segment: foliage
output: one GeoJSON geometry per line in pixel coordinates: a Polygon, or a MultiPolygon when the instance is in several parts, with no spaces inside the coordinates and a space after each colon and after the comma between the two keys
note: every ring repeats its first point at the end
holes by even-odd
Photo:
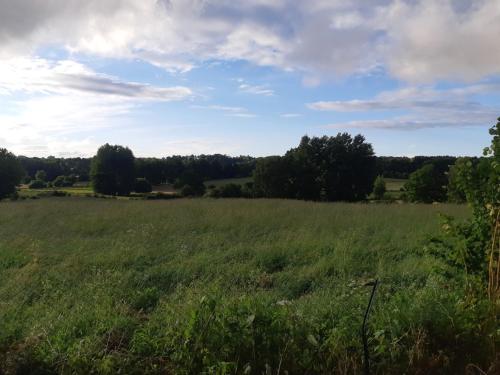
{"type": "Polygon", "coordinates": [[[385,181],[383,177],[379,175],[375,180],[372,193],[375,199],[379,199],[377,200],[383,199],[384,195],[386,192],[386,185],[385,181]]]}
{"type": "Polygon", "coordinates": [[[217,187],[215,187],[209,190],[208,195],[209,197],[216,198],[238,198],[243,196],[242,187],[240,184],[230,183],[217,187]]]}
{"type": "Polygon", "coordinates": [[[137,193],[148,193],[152,191],[152,186],[150,182],[147,179],[143,178],[138,178],[135,180],[135,184],[134,191],[137,193]]]}
{"type": "Polygon", "coordinates": [[[96,193],[111,195],[128,195],[134,188],[135,179],[134,174],[134,156],[132,152],[129,148],[116,145],[105,144],[99,148],[97,153],[92,160],[91,167],[91,179],[93,188],[96,193]]]}
{"type": "Polygon", "coordinates": [[[363,200],[371,191],[374,179],[375,161],[372,146],[365,142],[364,136],[359,135],[352,137],[346,133],[340,133],[334,137],[303,137],[298,147],[290,150],[282,157],[271,157],[258,160],[254,176],[256,192],[265,197],[272,197],[291,198],[307,200],[352,201],[363,200]]]}
{"type": "Polygon", "coordinates": [[[76,176],[74,175],[66,176],[62,175],[57,177],[52,181],[52,186],[57,187],[70,187],[74,185],[74,184],[77,180],[76,176]]]}
{"type": "Polygon", "coordinates": [[[45,158],[20,156],[18,158],[26,171],[27,175],[31,176],[29,180],[33,179],[38,170],[44,170],[47,176],[46,181],[53,181],[57,176],[64,175],[68,176],[71,175],[75,175],[79,181],[88,181],[90,169],[91,159],[89,158],[56,158],[52,156],[45,158]]]}
{"type": "Polygon", "coordinates": [[[181,194],[185,196],[202,196],[205,192],[206,188],[203,182],[203,178],[198,174],[191,170],[187,170],[175,181],[174,186],[176,189],[181,188],[181,194]]]}
{"type": "Polygon", "coordinates": [[[443,201],[445,197],[445,188],[446,180],[444,174],[436,169],[433,164],[427,164],[418,170],[410,174],[408,182],[404,185],[405,194],[407,199],[412,202],[423,202],[427,203],[443,201]]]}
{"type": "Polygon", "coordinates": [[[39,180],[42,181],[47,182],[47,173],[43,170],[38,170],[35,174],[35,180],[39,180]]]}
{"type": "Polygon", "coordinates": [[[47,188],[47,184],[46,182],[42,180],[36,179],[37,180],[33,180],[28,184],[29,189],[40,189],[47,188]]]}
{"type": "Polygon", "coordinates": [[[172,156],[164,158],[140,158],[136,159],[136,168],[137,174],[146,178],[154,184],[159,184],[169,182],[174,182],[185,173],[192,173],[198,175],[201,180],[220,179],[247,177],[252,173],[255,165],[255,159],[248,156],[231,157],[226,155],[215,154],[209,155],[172,156]]]}
{"type": "Polygon", "coordinates": [[[6,149],[0,148],[0,199],[1,199],[11,194],[14,194],[16,190],[16,186],[20,183],[25,173],[21,165],[14,154],[10,153],[6,149]]]}
{"type": "Polygon", "coordinates": [[[433,164],[442,174],[449,170],[449,166],[454,164],[457,158],[450,156],[419,156],[411,157],[378,156],[376,159],[376,164],[377,174],[382,175],[386,178],[407,179],[409,175],[427,164],[433,164]]]}
{"type": "Polygon", "coordinates": [[[460,182],[460,176],[464,174],[464,170],[468,169],[467,163],[471,160],[468,158],[458,158],[454,165],[450,166],[448,173],[447,198],[449,202],[458,203],[466,203],[466,195],[462,185],[460,182]]]}
{"type": "Polygon", "coordinates": [[[463,252],[463,263],[470,271],[483,275],[487,272],[488,258],[491,248],[492,231],[500,208],[500,117],[498,123],[490,129],[489,133],[493,136],[491,146],[484,150],[484,158],[478,159],[463,158],[458,160],[454,170],[455,174],[455,183],[458,189],[463,192],[469,205],[471,206],[473,215],[469,221],[460,223],[450,219],[447,222],[445,227],[451,238],[462,245],[456,249],[463,252]]]}

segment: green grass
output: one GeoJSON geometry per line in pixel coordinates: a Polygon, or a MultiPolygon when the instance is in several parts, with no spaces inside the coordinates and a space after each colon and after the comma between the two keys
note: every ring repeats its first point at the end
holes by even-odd
{"type": "Polygon", "coordinates": [[[464,205],[439,205],[315,203],[279,200],[235,200],[185,199],[170,201],[124,201],[83,198],[51,198],[0,203],[0,372],[79,373],[227,373],[276,374],[361,373],[362,348],[358,334],[369,291],[362,284],[376,277],[381,280],[370,324],[370,347],[376,373],[460,373],[468,362],[484,366],[492,357],[485,320],[486,303],[464,299],[463,278],[424,251],[428,237],[439,233],[438,211],[463,218],[470,214],[464,205]]]}
{"type": "Polygon", "coordinates": [[[400,190],[408,180],[406,179],[405,179],[385,178],[386,186],[387,191],[394,192],[399,192],[400,190]]]}
{"type": "Polygon", "coordinates": [[[401,189],[407,181],[407,179],[406,179],[384,178],[384,179],[386,183],[386,192],[385,196],[392,199],[399,199],[401,195],[401,189]]]}
{"type": "Polygon", "coordinates": [[[49,193],[51,193],[55,191],[64,192],[71,195],[78,196],[85,196],[90,194],[93,195],[94,193],[91,187],[87,186],[60,187],[49,188],[39,189],[30,189],[25,186],[19,190],[19,195],[22,197],[30,197],[42,195],[49,193]]]}

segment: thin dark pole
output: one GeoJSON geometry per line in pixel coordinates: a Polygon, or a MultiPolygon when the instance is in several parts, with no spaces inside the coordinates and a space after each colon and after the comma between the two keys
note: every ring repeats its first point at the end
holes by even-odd
{"type": "Polygon", "coordinates": [[[366,309],[363,321],[362,328],[362,335],[364,354],[364,375],[370,375],[370,363],[368,343],[367,339],[366,330],[366,325],[371,307],[378,283],[378,279],[376,279],[372,282],[365,284],[365,286],[372,286],[372,289],[368,305],[366,309]]]}

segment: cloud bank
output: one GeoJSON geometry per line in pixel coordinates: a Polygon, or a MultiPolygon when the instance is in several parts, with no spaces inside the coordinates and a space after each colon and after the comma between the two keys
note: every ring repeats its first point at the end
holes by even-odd
{"type": "Polygon", "coordinates": [[[320,77],[339,76],[369,72],[382,67],[395,78],[411,82],[430,82],[441,79],[475,80],[500,73],[500,2],[489,0],[378,0],[368,1],[314,0],[306,1],[284,0],[247,0],[243,2],[224,0],[81,0],[55,0],[47,1],[25,0],[0,0],[0,55],[9,56],[32,53],[43,46],[63,45],[68,51],[108,57],[127,58],[139,58],[171,71],[186,71],[208,60],[245,60],[255,64],[302,72],[311,83],[320,77]]]}

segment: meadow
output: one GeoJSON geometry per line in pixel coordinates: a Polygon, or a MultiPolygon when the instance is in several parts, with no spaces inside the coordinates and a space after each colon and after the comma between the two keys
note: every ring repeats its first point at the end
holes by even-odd
{"type": "Polygon", "coordinates": [[[0,202],[0,373],[13,373],[93,373],[318,374],[362,374],[360,327],[370,290],[363,284],[377,277],[380,281],[369,326],[369,342],[374,374],[459,374],[471,363],[483,368],[493,361],[492,332],[496,329],[489,324],[489,304],[465,292],[465,276],[428,251],[430,238],[441,235],[439,212],[464,219],[470,214],[466,205],[452,205],[319,203],[281,200],[209,199],[181,199],[166,201],[118,200],[77,197],[0,202]]]}

